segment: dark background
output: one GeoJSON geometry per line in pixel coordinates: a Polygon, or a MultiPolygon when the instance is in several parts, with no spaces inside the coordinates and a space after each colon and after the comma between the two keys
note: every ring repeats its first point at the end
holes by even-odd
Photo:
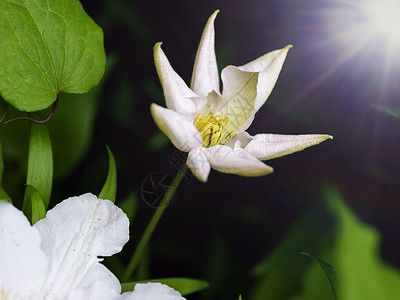
{"type": "Polygon", "coordinates": [[[224,296],[232,300],[251,284],[250,269],[277,245],[304,210],[322,201],[321,189],[328,183],[337,186],[349,205],[364,220],[382,232],[382,257],[400,268],[400,245],[398,241],[399,213],[400,121],[395,115],[399,104],[399,61],[394,61],[384,36],[363,32],[356,27],[368,21],[363,13],[341,1],[304,0],[234,1],[140,1],[82,1],[86,11],[104,30],[106,52],[118,60],[105,83],[91,147],[86,158],[69,178],[65,196],[100,190],[107,167],[107,158],[104,146],[109,145],[116,158],[118,170],[118,199],[123,200],[131,191],[137,194],[138,210],[131,228],[131,242],[122,252],[128,257],[153,212],[141,197],[141,186],[146,177],[154,172],[164,172],[173,177],[177,171],[170,158],[183,157],[158,130],[150,115],[149,107],[152,102],[164,103],[152,56],[153,44],[163,41],[163,49],[175,70],[189,83],[198,42],[207,19],[216,9],[221,9],[215,22],[217,59],[220,70],[228,64],[241,65],[267,52],[293,44],[274,90],[249,129],[249,134],[264,133],[294,134],[323,133],[333,135],[335,139],[292,155],[266,162],[276,170],[270,175],[258,178],[247,178],[211,171],[207,184],[201,183],[192,177],[182,183],[175,200],[168,208],[155,233],[151,246],[151,274],[152,278],[177,276],[201,278],[211,281],[214,286],[229,287],[224,296]]]}

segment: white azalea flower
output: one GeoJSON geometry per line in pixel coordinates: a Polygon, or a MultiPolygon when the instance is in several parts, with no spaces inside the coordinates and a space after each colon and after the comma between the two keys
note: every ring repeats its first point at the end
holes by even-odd
{"type": "MultiPolygon", "coordinates": [[[[129,221],[125,214],[109,200],[102,200],[91,194],[85,194],[78,197],[72,197],[62,202],[47,212],[47,216],[32,226],[22,212],[8,202],[0,201],[0,300],[6,300],[71,299],[75,300],[100,299],[108,300],[117,299],[126,299],[137,300],[144,299],[135,295],[136,291],[121,294],[121,286],[118,280],[104,265],[100,264],[99,256],[110,256],[120,251],[129,238],[129,221]]],[[[162,289],[165,294],[175,292],[175,297],[168,298],[172,300],[185,299],[177,297],[178,293],[168,287],[150,284],[147,287],[149,297],[158,295],[162,289]]]]}
{"type": "Polygon", "coordinates": [[[151,113],[156,123],[178,149],[185,152],[189,152],[186,163],[197,178],[203,182],[207,181],[211,167],[221,172],[247,176],[260,176],[270,173],[274,170],[260,161],[277,157],[292,153],[321,142],[332,137],[328,135],[317,134],[311,135],[291,135],[259,134],[252,136],[245,131],[251,124],[256,113],[265,102],[273,88],[280,72],[288,51],[292,46],[270,52],[242,66],[229,66],[223,69],[221,75],[224,90],[220,94],[218,71],[214,48],[214,22],[218,10],[209,18],[202,35],[195,61],[190,89],[185,83],[181,77],[174,71],[161,48],[161,43],[157,43],[154,48],[155,65],[163,88],[167,109],[153,103],[151,107],[151,113]]]}

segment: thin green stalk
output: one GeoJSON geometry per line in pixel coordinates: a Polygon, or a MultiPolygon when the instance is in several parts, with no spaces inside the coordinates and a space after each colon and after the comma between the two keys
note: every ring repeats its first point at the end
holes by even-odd
{"type": "Polygon", "coordinates": [[[144,232],[131,258],[123,276],[123,281],[128,281],[130,277],[131,277],[141,258],[144,250],[161,217],[168,205],[168,203],[175,193],[175,192],[182,180],[187,170],[186,164],[184,164],[179,171],[174,179],[171,184],[153,215],[144,232]]]}

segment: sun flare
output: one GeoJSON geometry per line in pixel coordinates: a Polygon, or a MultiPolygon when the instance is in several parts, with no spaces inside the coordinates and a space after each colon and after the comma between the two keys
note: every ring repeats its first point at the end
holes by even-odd
{"type": "Polygon", "coordinates": [[[361,7],[366,15],[370,24],[368,27],[376,33],[374,34],[381,34],[386,39],[389,44],[393,46],[400,47],[400,1],[396,0],[368,0],[363,2],[361,7]]]}

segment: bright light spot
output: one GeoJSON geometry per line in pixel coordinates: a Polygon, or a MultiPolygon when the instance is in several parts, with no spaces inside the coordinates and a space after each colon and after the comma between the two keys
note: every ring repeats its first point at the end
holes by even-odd
{"type": "Polygon", "coordinates": [[[376,33],[384,35],[384,36],[390,44],[400,46],[400,0],[366,0],[361,7],[366,14],[370,22],[370,29],[375,30],[376,33]]]}
{"type": "MultiPolygon", "coordinates": [[[[400,87],[398,83],[400,79],[400,0],[310,0],[313,5],[297,12],[297,20],[304,22],[296,24],[296,28],[303,38],[309,51],[305,60],[310,61],[314,72],[318,72],[319,76],[304,88],[303,94],[298,97],[303,97],[316,89],[319,85],[331,83],[336,79],[336,84],[342,87],[341,92],[345,93],[345,87],[350,95],[359,99],[373,99],[378,102],[382,99],[387,99],[388,95],[396,94],[400,100],[400,87]]],[[[292,6],[294,1],[288,0],[281,0],[288,3],[292,6]]]]}

